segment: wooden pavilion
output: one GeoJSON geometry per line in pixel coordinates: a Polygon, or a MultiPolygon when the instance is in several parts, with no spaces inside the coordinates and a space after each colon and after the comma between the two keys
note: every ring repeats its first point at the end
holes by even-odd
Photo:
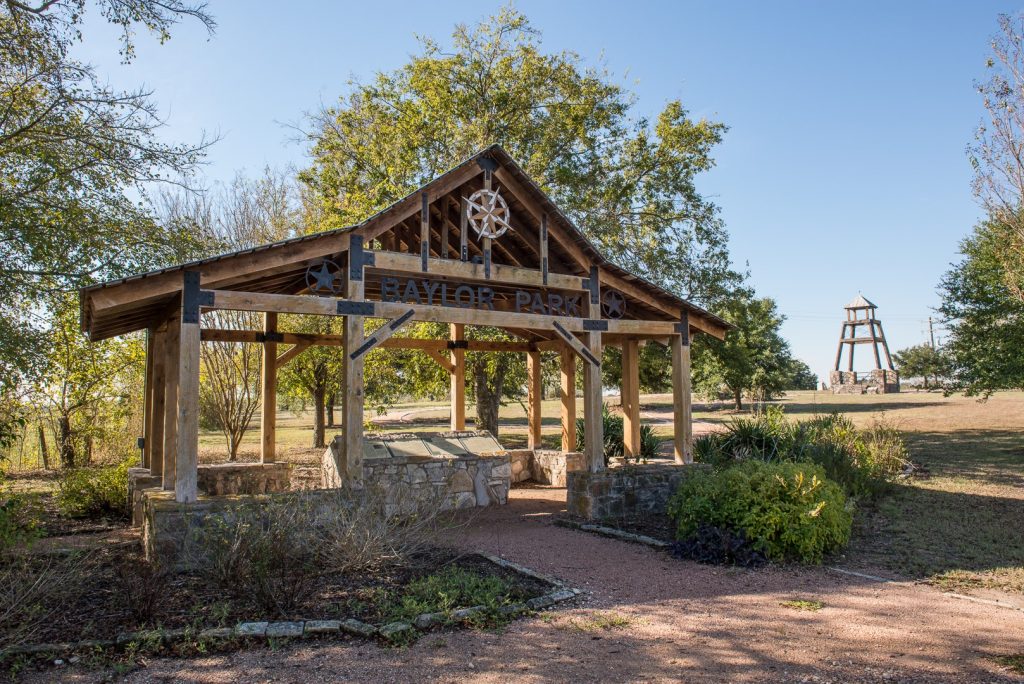
{"type": "Polygon", "coordinates": [[[529,375],[528,428],[530,449],[541,445],[541,351],[560,352],[562,449],[571,452],[576,444],[575,363],[584,363],[583,401],[585,460],[592,473],[603,469],[601,356],[603,345],[621,346],[625,452],[635,456],[640,450],[638,349],[650,339],[671,346],[675,428],[674,451],[677,462],[691,461],[690,338],[696,331],[722,338],[729,324],[606,260],[500,146],[491,146],[362,223],[205,259],[82,289],[80,326],[93,341],[147,329],[143,464],[180,503],[196,502],[200,349],[201,341],[237,341],[263,345],[262,461],[275,461],[276,370],[312,345],[339,346],[344,356],[342,418],[344,478],[362,479],[364,354],[377,347],[422,349],[451,373],[452,430],[465,430],[465,351],[515,351],[527,354],[529,375]],[[343,335],[301,334],[278,330],[279,313],[343,317],[343,335]],[[264,329],[243,331],[203,328],[201,312],[216,309],[264,312],[264,329]],[[450,324],[450,339],[428,340],[392,336],[409,321],[431,321],[450,324]],[[508,343],[466,340],[465,325],[500,327],[522,340],[508,343]],[[385,324],[366,336],[366,318],[385,319],[385,324]]]}

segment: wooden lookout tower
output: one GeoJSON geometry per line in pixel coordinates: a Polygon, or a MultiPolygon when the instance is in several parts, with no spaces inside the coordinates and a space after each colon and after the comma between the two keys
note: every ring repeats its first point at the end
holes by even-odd
{"type": "Polygon", "coordinates": [[[856,298],[845,306],[846,318],[843,322],[834,367],[830,374],[830,383],[833,393],[876,394],[900,392],[899,377],[893,366],[881,322],[876,315],[877,306],[859,293],[856,298]],[[854,356],[855,350],[859,344],[870,344],[872,349],[874,358],[874,369],[866,373],[858,373],[854,371],[854,356]],[[843,350],[848,348],[847,370],[841,370],[843,350]],[[866,328],[869,333],[865,336],[857,336],[858,328],[866,328]],[[883,366],[879,347],[885,356],[885,366],[883,366]]]}

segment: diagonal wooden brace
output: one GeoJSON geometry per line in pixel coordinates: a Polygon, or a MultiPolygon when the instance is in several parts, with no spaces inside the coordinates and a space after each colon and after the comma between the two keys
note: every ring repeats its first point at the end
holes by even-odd
{"type": "Polygon", "coordinates": [[[452,363],[447,352],[443,352],[438,349],[426,349],[427,356],[437,363],[449,373],[453,375],[456,371],[456,365],[452,363]]]}
{"type": "Polygon", "coordinates": [[[275,367],[280,368],[287,364],[306,349],[310,347],[312,343],[310,342],[299,342],[286,351],[276,357],[275,363],[275,367]]]}
{"type": "Polygon", "coordinates": [[[376,346],[388,339],[411,319],[415,312],[411,309],[402,315],[377,329],[359,348],[350,353],[350,358],[354,360],[371,350],[376,346]]]}
{"type": "Polygon", "coordinates": [[[555,331],[575,352],[578,355],[588,363],[598,366],[602,363],[583,343],[556,321],[554,321],[553,326],[555,331]]]}

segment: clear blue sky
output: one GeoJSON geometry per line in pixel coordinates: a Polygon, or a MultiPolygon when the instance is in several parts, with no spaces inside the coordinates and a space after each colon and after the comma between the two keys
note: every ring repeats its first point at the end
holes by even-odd
{"type": "MultiPolygon", "coordinates": [[[[670,99],[680,98],[695,116],[722,121],[731,128],[716,155],[718,166],[699,186],[721,206],[737,264],[748,264],[756,291],[775,298],[788,319],[783,329],[795,353],[823,377],[831,366],[844,305],[860,291],[877,304],[893,351],[926,340],[926,320],[938,302],[936,286],[980,212],[970,190],[971,171],[964,152],[983,113],[972,83],[981,76],[997,13],[1020,11],[1020,2],[698,2],[516,2],[542,32],[546,50],[574,49],[592,64],[601,60],[636,90],[639,113],[653,115],[670,99]]],[[[140,35],[137,60],[127,67],[119,65],[115,31],[92,17],[81,54],[115,85],[151,87],[169,125],[162,132],[169,140],[196,140],[204,129],[224,136],[211,151],[206,172],[212,181],[229,179],[238,171],[258,173],[263,166],[303,165],[305,154],[284,124],[302,121],[303,114],[337,98],[350,76],[368,78],[376,71],[397,68],[417,49],[416,34],[445,40],[456,22],[474,22],[499,8],[498,3],[440,1],[428,3],[245,2],[212,0],[210,8],[220,25],[211,39],[196,25],[182,25],[166,45],[140,35]]]]}

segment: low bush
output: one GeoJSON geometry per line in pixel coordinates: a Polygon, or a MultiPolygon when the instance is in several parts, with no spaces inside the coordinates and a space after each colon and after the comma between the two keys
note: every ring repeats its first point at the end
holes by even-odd
{"type": "Polygon", "coordinates": [[[62,515],[72,518],[109,517],[128,518],[130,511],[128,496],[128,470],[134,463],[130,460],[125,460],[116,465],[101,467],[85,467],[68,470],[61,479],[56,497],[57,505],[62,515]]]}
{"type": "Polygon", "coordinates": [[[319,574],[331,572],[346,574],[371,571],[384,566],[400,564],[438,541],[442,533],[452,531],[452,514],[443,510],[446,494],[418,495],[410,488],[387,489],[369,486],[361,490],[341,489],[329,492],[280,495],[238,506],[220,515],[207,515],[191,533],[186,551],[191,566],[226,592],[250,594],[267,612],[286,617],[311,594],[319,574]]]}
{"type": "Polygon", "coordinates": [[[749,460],[723,470],[696,472],[683,481],[668,505],[668,513],[677,525],[677,540],[692,543],[704,525],[744,535],[756,550],[773,560],[820,563],[824,556],[842,548],[849,541],[852,519],[844,493],[838,485],[828,480],[823,469],[813,464],[749,460]]]}
{"type": "Polygon", "coordinates": [[[14,547],[23,546],[33,541],[38,537],[41,514],[38,497],[33,495],[22,493],[16,493],[0,488],[0,554],[14,547]]]}
{"type": "Polygon", "coordinates": [[[904,470],[907,462],[907,451],[899,431],[888,422],[878,421],[870,428],[858,429],[849,418],[836,414],[815,417],[799,422],[787,420],[780,408],[771,407],[755,417],[734,420],[727,425],[726,431],[702,436],[694,441],[694,461],[710,464],[719,471],[746,460],[770,462],[809,462],[821,466],[828,478],[840,484],[847,495],[856,498],[872,498],[884,491],[889,483],[904,470]]]}
{"type": "Polygon", "coordinates": [[[475,617],[482,622],[493,622],[499,618],[498,608],[525,598],[513,583],[502,577],[481,574],[468,569],[451,566],[439,572],[417,579],[386,598],[382,612],[386,621],[403,621],[410,622],[422,613],[447,612],[462,608],[485,606],[484,614],[475,617]]]}
{"type": "MultiPolygon", "coordinates": [[[[603,453],[606,466],[611,458],[620,458],[624,456],[624,418],[621,414],[611,412],[606,404],[602,404],[603,453]]],[[[656,456],[660,441],[656,438],[650,425],[642,424],[640,429],[641,445],[640,459],[645,461],[656,456]]],[[[577,418],[576,423],[576,451],[583,451],[585,446],[585,423],[583,418],[577,418]]]]}

